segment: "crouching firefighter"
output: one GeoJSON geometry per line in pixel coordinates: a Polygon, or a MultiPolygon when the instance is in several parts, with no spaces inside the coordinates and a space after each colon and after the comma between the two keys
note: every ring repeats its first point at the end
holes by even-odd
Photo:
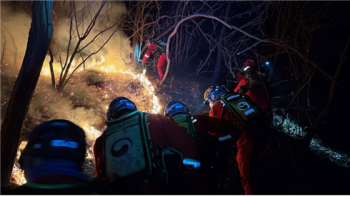
{"type": "Polygon", "coordinates": [[[107,113],[108,121],[106,121],[107,129],[96,141],[94,148],[95,158],[95,175],[103,177],[118,186],[127,194],[133,193],[172,194],[177,194],[186,193],[186,181],[184,177],[184,169],[183,160],[198,160],[198,155],[196,147],[196,143],[186,132],[186,130],[180,127],[163,115],[157,114],[149,114],[138,111],[134,103],[125,97],[118,97],[110,103],[109,108],[107,113]]]}
{"type": "Polygon", "coordinates": [[[228,166],[227,158],[228,158],[227,144],[222,144],[218,141],[224,139],[229,135],[229,132],[233,127],[226,121],[200,114],[194,115],[190,115],[189,111],[186,105],[179,101],[176,100],[169,103],[164,109],[164,115],[168,116],[171,119],[179,125],[186,128],[188,134],[197,141],[198,149],[200,157],[201,165],[201,186],[203,193],[207,194],[214,193],[213,189],[217,184],[216,178],[212,171],[223,170],[228,166]]]}
{"type": "MultiPolygon", "coordinates": [[[[159,79],[162,80],[164,76],[163,72],[163,68],[164,66],[167,62],[166,51],[166,47],[167,43],[163,42],[164,41],[159,40],[155,42],[154,40],[147,40],[146,42],[148,46],[148,48],[142,60],[142,62],[143,66],[149,57],[150,57],[151,53],[153,53],[155,57],[155,59],[158,58],[158,62],[157,67],[158,69],[159,79]]],[[[171,52],[169,52],[169,57],[171,60],[171,52]]]]}
{"type": "Polygon", "coordinates": [[[242,184],[246,194],[254,194],[252,187],[252,180],[256,172],[258,161],[258,154],[269,147],[270,131],[265,117],[261,108],[246,99],[238,93],[228,93],[228,91],[221,86],[211,86],[204,92],[204,97],[205,101],[208,101],[211,108],[209,116],[225,120],[230,120],[234,127],[238,128],[238,133],[233,134],[232,137],[237,143],[237,147],[238,151],[237,156],[238,167],[242,178],[242,184]]]}

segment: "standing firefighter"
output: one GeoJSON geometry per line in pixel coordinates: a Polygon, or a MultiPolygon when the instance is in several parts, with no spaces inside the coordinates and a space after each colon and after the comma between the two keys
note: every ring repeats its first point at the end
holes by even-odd
{"type": "Polygon", "coordinates": [[[182,193],[186,193],[186,182],[183,175],[183,160],[198,160],[198,155],[195,140],[189,136],[184,128],[180,127],[163,115],[157,114],[149,114],[138,111],[134,103],[125,97],[118,97],[110,103],[107,115],[109,121],[106,121],[107,129],[96,141],[94,148],[95,158],[95,175],[104,177],[110,182],[115,182],[116,185],[125,185],[125,189],[130,188],[126,193],[151,193],[156,194],[163,193],[177,194],[182,193]]]}
{"type": "Polygon", "coordinates": [[[242,68],[245,74],[245,75],[238,73],[237,78],[237,80],[239,83],[235,89],[234,88],[234,92],[238,92],[241,95],[243,95],[247,97],[255,104],[260,106],[264,112],[265,113],[267,113],[269,109],[269,102],[268,97],[261,78],[255,68],[255,64],[254,60],[250,59],[247,59],[244,64],[242,68]]]}
{"type": "MultiPolygon", "coordinates": [[[[145,63],[150,56],[153,51],[154,56],[155,56],[159,57],[157,66],[159,75],[159,79],[162,80],[164,75],[163,72],[163,68],[167,61],[166,52],[166,47],[167,43],[163,42],[164,41],[159,40],[155,42],[153,40],[147,41],[148,48],[142,60],[142,61],[144,65],[145,63]]],[[[171,54],[169,51],[169,58],[171,58],[171,54]]]]}
{"type": "Polygon", "coordinates": [[[237,156],[238,167],[242,178],[242,184],[246,194],[253,194],[252,184],[252,180],[256,172],[256,167],[258,164],[258,157],[259,153],[269,147],[267,145],[269,141],[269,129],[264,116],[260,107],[255,105],[237,93],[228,93],[228,91],[219,86],[211,86],[205,91],[204,96],[205,101],[208,101],[211,108],[209,116],[225,120],[231,120],[234,125],[238,129],[236,134],[231,136],[237,140],[238,151],[237,156]]]}

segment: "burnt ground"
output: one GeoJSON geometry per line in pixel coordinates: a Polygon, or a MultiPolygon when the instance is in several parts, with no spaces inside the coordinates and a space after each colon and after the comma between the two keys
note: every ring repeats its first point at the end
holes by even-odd
{"type": "MultiPolygon", "coordinates": [[[[349,169],[340,166],[332,162],[325,158],[321,158],[314,153],[303,149],[299,140],[277,130],[273,128],[273,133],[272,148],[264,153],[259,161],[253,185],[257,194],[350,194],[349,180],[350,174],[349,169]]],[[[170,73],[168,77],[163,84],[159,84],[158,74],[148,70],[147,76],[150,80],[156,83],[156,91],[161,103],[163,107],[173,100],[180,100],[186,104],[193,115],[199,113],[207,114],[210,109],[208,105],[203,106],[203,91],[211,85],[205,82],[205,78],[196,78],[184,72],[175,74],[170,73]]],[[[227,160],[228,166],[223,163],[215,164],[212,169],[207,169],[206,174],[213,179],[213,184],[209,192],[213,194],[244,194],[240,179],[236,158],[237,150],[233,145],[223,145],[223,148],[227,150],[230,156],[227,160]]]]}

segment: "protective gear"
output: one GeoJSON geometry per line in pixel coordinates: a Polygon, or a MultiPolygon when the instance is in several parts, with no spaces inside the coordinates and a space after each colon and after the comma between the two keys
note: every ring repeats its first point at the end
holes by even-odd
{"type": "Polygon", "coordinates": [[[220,96],[224,94],[229,92],[229,91],[225,85],[220,85],[222,86],[210,86],[204,93],[204,102],[207,102],[205,101],[212,100],[210,101],[216,102],[220,96]]]}
{"type": "Polygon", "coordinates": [[[249,131],[251,133],[257,132],[261,129],[266,126],[266,124],[264,116],[260,107],[254,104],[243,97],[236,93],[229,93],[231,94],[226,94],[220,97],[220,101],[225,104],[225,106],[234,117],[239,121],[239,125],[243,127],[245,131],[249,131]]]}
{"type": "MultiPolygon", "coordinates": [[[[159,75],[159,79],[162,80],[164,76],[163,72],[163,68],[167,61],[166,53],[166,43],[160,40],[153,42],[152,39],[149,43],[148,41],[149,45],[148,48],[142,60],[142,62],[144,62],[145,63],[151,54],[157,52],[157,55],[159,55],[159,57],[157,65],[159,75]]],[[[169,52],[169,57],[171,60],[171,52],[169,52]]]]}
{"type": "Polygon", "coordinates": [[[184,114],[188,114],[189,111],[186,105],[179,101],[176,100],[171,102],[164,108],[164,115],[169,117],[171,118],[175,115],[179,113],[184,114]]]}
{"type": "Polygon", "coordinates": [[[250,73],[248,72],[252,71],[253,68],[252,68],[255,64],[254,60],[250,59],[247,59],[244,63],[243,67],[242,68],[245,73],[250,73]]]}
{"type": "Polygon", "coordinates": [[[209,115],[210,117],[214,117],[223,120],[230,119],[233,123],[242,133],[239,137],[237,141],[237,145],[238,151],[236,159],[237,159],[239,171],[242,178],[242,183],[246,194],[253,194],[252,185],[252,180],[253,176],[250,174],[252,165],[258,165],[255,161],[257,156],[258,151],[262,150],[267,143],[269,138],[268,127],[265,121],[266,119],[259,112],[260,110],[247,101],[243,101],[239,94],[229,94],[221,97],[220,100],[222,102],[216,102],[211,109],[209,115]]]}
{"type": "Polygon", "coordinates": [[[86,144],[85,137],[85,133],[83,129],[71,122],[67,120],[60,119],[58,120],[52,120],[44,123],[38,126],[30,133],[29,138],[27,145],[24,149],[19,160],[20,165],[24,165],[24,157],[33,157],[40,158],[44,160],[57,159],[62,159],[72,161],[78,165],[80,169],[85,159],[86,144]]]}
{"type": "Polygon", "coordinates": [[[145,178],[152,173],[152,163],[153,155],[151,158],[150,147],[150,138],[147,123],[147,114],[137,111],[129,114],[116,120],[106,121],[107,129],[104,133],[105,137],[104,153],[106,161],[106,177],[112,182],[119,178],[124,177],[131,174],[138,173],[140,177],[144,177],[145,178]]]}
{"type": "Polygon", "coordinates": [[[192,137],[195,137],[195,129],[193,123],[193,117],[188,114],[190,112],[189,111],[186,105],[179,101],[176,100],[171,102],[164,108],[164,115],[170,118],[179,125],[187,129],[187,133],[192,137]]]}
{"type": "Polygon", "coordinates": [[[162,54],[166,52],[166,49],[167,43],[164,42],[160,40],[159,40],[153,44],[157,45],[157,52],[161,53],[162,54]]]}
{"type": "Polygon", "coordinates": [[[117,119],[122,115],[125,113],[130,112],[136,111],[137,109],[135,103],[128,99],[124,97],[119,97],[115,99],[110,103],[107,113],[107,116],[108,120],[112,120],[117,119]]]}
{"type": "Polygon", "coordinates": [[[196,137],[194,124],[193,124],[196,119],[193,119],[193,117],[187,114],[179,114],[170,118],[179,125],[187,129],[187,133],[192,137],[194,138],[196,137]]]}
{"type": "Polygon", "coordinates": [[[254,104],[259,105],[262,109],[264,113],[267,113],[269,109],[269,102],[267,94],[265,89],[262,85],[261,79],[256,77],[256,74],[252,73],[250,73],[247,79],[242,79],[234,90],[234,92],[238,92],[240,95],[244,95],[247,99],[251,100],[254,104]]]}

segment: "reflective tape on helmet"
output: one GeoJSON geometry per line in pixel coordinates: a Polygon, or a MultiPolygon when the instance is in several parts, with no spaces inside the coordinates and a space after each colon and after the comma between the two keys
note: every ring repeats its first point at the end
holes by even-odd
{"type": "Polygon", "coordinates": [[[145,57],[149,58],[148,54],[147,56],[146,54],[145,57]]]}
{"type": "Polygon", "coordinates": [[[52,140],[51,142],[51,146],[62,147],[66,147],[76,149],[78,148],[78,144],[77,142],[62,140],[52,140]]]}
{"type": "Polygon", "coordinates": [[[243,69],[245,71],[251,67],[249,66],[248,66],[243,69]]]}
{"type": "Polygon", "coordinates": [[[196,160],[188,158],[184,158],[183,160],[183,164],[186,165],[193,165],[195,169],[196,168],[200,167],[200,162],[196,160]]]}
{"type": "Polygon", "coordinates": [[[218,140],[220,141],[224,141],[232,138],[231,135],[227,135],[225,136],[219,137],[218,140]]]}

